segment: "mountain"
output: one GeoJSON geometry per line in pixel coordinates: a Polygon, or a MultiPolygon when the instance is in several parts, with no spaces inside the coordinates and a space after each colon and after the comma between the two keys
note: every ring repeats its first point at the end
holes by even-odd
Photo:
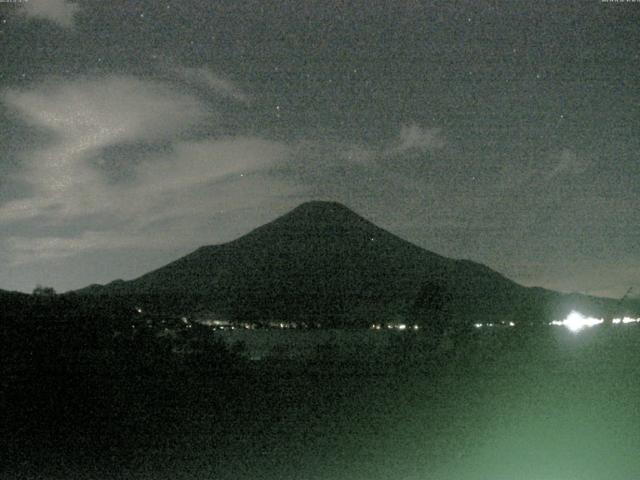
{"type": "Polygon", "coordinates": [[[9,291],[4,290],[0,289],[0,306],[3,311],[13,310],[21,307],[29,301],[30,295],[21,292],[9,291]]]}
{"type": "Polygon", "coordinates": [[[392,319],[406,319],[417,322],[538,321],[556,318],[578,304],[586,313],[607,314],[616,307],[615,301],[582,296],[569,296],[543,289],[523,287],[485,266],[471,261],[450,259],[416,246],[376,226],[339,203],[314,201],[303,204],[281,217],[229,243],[203,247],[163,267],[130,281],[119,280],[103,286],[93,285],[75,293],[140,303],[151,310],[187,313],[207,312],[235,320],[302,320],[331,325],[357,325],[392,319]]]}

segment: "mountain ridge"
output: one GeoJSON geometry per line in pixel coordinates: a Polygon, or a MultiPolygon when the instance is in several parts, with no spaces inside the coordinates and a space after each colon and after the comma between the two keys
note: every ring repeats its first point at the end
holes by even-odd
{"type": "Polygon", "coordinates": [[[360,325],[379,318],[403,317],[418,322],[447,321],[468,323],[474,319],[495,320],[546,320],[564,313],[568,303],[579,304],[590,312],[604,314],[614,308],[611,301],[584,296],[572,297],[538,287],[524,287],[482,264],[464,259],[451,259],[417,246],[381,228],[338,202],[310,201],[236,239],[223,244],[202,246],[190,253],[164,266],[129,281],[115,281],[101,287],[92,286],[75,292],[81,294],[127,296],[148,302],[148,307],[189,313],[205,311],[236,320],[267,321],[278,319],[318,319],[319,323],[360,325]]]}

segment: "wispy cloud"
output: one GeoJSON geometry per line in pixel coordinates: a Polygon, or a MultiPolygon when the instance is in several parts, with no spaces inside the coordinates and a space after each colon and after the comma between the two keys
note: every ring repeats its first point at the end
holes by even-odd
{"type": "Polygon", "coordinates": [[[215,132],[215,120],[223,112],[213,112],[205,102],[197,97],[177,91],[168,83],[144,81],[133,77],[114,76],[66,83],[47,83],[25,90],[7,90],[1,97],[4,104],[26,124],[46,134],[47,140],[41,145],[26,148],[18,154],[23,164],[14,179],[25,185],[24,195],[0,205],[0,225],[17,225],[38,218],[41,223],[63,228],[81,221],[87,228],[73,235],[31,237],[17,236],[5,237],[5,246],[13,252],[13,262],[23,262],[31,258],[60,258],[88,249],[111,249],[141,245],[159,248],[166,244],[157,241],[159,233],[173,232],[172,245],[200,241],[201,227],[216,212],[259,205],[269,198],[296,192],[295,186],[267,174],[271,168],[291,153],[288,145],[254,136],[218,136],[215,132]],[[143,148],[134,161],[119,159],[128,170],[125,178],[113,182],[102,165],[114,160],[103,154],[112,146],[164,143],[165,147],[158,153],[149,153],[143,148]],[[207,138],[188,138],[189,133],[205,125],[214,127],[207,138]]]}
{"type": "Polygon", "coordinates": [[[79,5],[65,0],[32,0],[23,2],[22,1],[21,12],[28,17],[47,20],[55,23],[62,27],[67,28],[73,27],[74,15],[79,9],[79,5]]]}
{"type": "Polygon", "coordinates": [[[209,89],[221,95],[234,100],[246,103],[250,100],[248,95],[239,88],[236,84],[220,75],[213,72],[208,67],[177,67],[172,70],[178,77],[190,83],[203,88],[209,89]]]}
{"type": "Polygon", "coordinates": [[[387,159],[401,157],[409,159],[414,158],[428,152],[434,153],[443,150],[448,144],[440,128],[426,128],[415,124],[405,125],[399,125],[396,137],[387,143],[375,147],[369,146],[352,141],[344,141],[340,142],[308,139],[300,141],[296,146],[298,157],[302,159],[311,158],[311,162],[302,162],[297,166],[305,171],[319,171],[325,168],[343,167],[345,164],[360,168],[377,168],[383,165],[388,169],[387,159]]]}
{"type": "Polygon", "coordinates": [[[205,107],[195,98],[174,92],[164,85],[141,81],[131,77],[111,77],[63,84],[59,83],[45,84],[30,90],[9,90],[1,97],[5,104],[33,128],[46,132],[52,139],[41,148],[27,149],[23,152],[23,178],[31,194],[0,207],[0,221],[55,214],[70,215],[101,204],[104,200],[102,196],[108,187],[100,173],[89,160],[107,147],[128,142],[160,140],[175,137],[181,132],[209,117],[205,107]]]}
{"type": "Polygon", "coordinates": [[[413,125],[400,127],[396,139],[377,148],[368,148],[355,142],[323,142],[310,139],[289,143],[243,134],[221,136],[216,126],[224,121],[225,111],[215,110],[207,100],[211,93],[243,102],[249,98],[238,87],[207,69],[181,69],[181,81],[198,82],[209,91],[206,95],[180,86],[172,79],[151,81],[123,75],[83,79],[65,83],[52,81],[24,89],[11,89],[3,92],[0,99],[11,112],[34,130],[45,134],[45,139],[18,152],[21,168],[12,179],[24,185],[23,195],[0,205],[0,225],[7,227],[7,233],[0,238],[8,263],[14,265],[43,260],[63,259],[85,252],[131,249],[167,249],[232,239],[242,225],[251,228],[251,220],[234,218],[225,231],[212,236],[210,224],[213,217],[274,204],[280,199],[322,193],[313,189],[314,180],[326,185],[327,176],[336,175],[336,188],[323,192],[333,197],[352,190],[351,186],[366,175],[384,173],[386,157],[400,155],[413,156],[442,148],[445,143],[439,131],[413,125]],[[43,228],[28,234],[20,233],[20,225],[32,225],[35,218],[43,228]],[[134,159],[108,153],[123,146],[125,152],[133,151],[134,159]],[[123,168],[127,173],[114,179],[108,172],[123,168]],[[297,172],[286,172],[286,165],[293,165],[297,172]],[[304,172],[296,158],[304,158],[304,172]]]}
{"type": "Polygon", "coordinates": [[[4,240],[4,245],[12,254],[11,264],[21,264],[31,262],[35,260],[39,261],[69,257],[85,251],[108,249],[115,249],[136,247],[144,243],[149,247],[165,246],[169,239],[163,236],[142,238],[138,235],[129,235],[125,236],[114,232],[97,231],[89,230],[74,236],[45,236],[41,237],[11,236],[4,240]]]}
{"type": "Polygon", "coordinates": [[[439,150],[444,147],[446,143],[440,129],[436,128],[425,128],[415,124],[401,125],[398,142],[394,149],[397,153],[412,151],[418,151],[418,152],[439,150]]]}
{"type": "Polygon", "coordinates": [[[548,174],[548,178],[552,178],[564,175],[577,175],[586,171],[590,167],[590,162],[586,159],[578,156],[574,151],[565,148],[552,158],[555,164],[548,174]]]}

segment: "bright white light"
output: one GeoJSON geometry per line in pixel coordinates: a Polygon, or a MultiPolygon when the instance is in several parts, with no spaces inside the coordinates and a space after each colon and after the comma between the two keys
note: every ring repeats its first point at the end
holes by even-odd
{"type": "Polygon", "coordinates": [[[572,311],[564,320],[560,321],[554,321],[550,323],[553,325],[559,325],[563,326],[567,328],[573,332],[577,332],[581,330],[586,327],[590,327],[601,324],[603,323],[603,319],[599,319],[592,317],[586,317],[576,311],[572,311]]]}
{"type": "Polygon", "coordinates": [[[480,328],[484,325],[480,323],[475,323],[474,326],[476,328],[480,328]]]}
{"type": "Polygon", "coordinates": [[[514,327],[515,325],[516,324],[512,321],[510,321],[509,324],[510,327],[514,327]]]}
{"type": "Polygon", "coordinates": [[[622,318],[616,318],[612,319],[612,324],[619,324],[640,323],[640,318],[637,318],[626,317],[622,318]]]}
{"type": "Polygon", "coordinates": [[[404,324],[400,324],[396,327],[400,330],[404,330],[406,329],[406,325],[404,324]]]}

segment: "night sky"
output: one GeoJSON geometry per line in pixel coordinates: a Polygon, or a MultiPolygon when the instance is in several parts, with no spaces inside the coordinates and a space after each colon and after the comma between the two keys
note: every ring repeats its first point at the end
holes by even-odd
{"type": "Polygon", "coordinates": [[[337,200],[389,231],[439,254],[482,262],[522,284],[620,297],[632,286],[640,291],[640,3],[588,1],[351,2],[251,1],[92,1],[34,0],[0,3],[0,289],[31,291],[38,282],[61,290],[139,276],[201,246],[232,240],[309,199],[337,200]]]}

